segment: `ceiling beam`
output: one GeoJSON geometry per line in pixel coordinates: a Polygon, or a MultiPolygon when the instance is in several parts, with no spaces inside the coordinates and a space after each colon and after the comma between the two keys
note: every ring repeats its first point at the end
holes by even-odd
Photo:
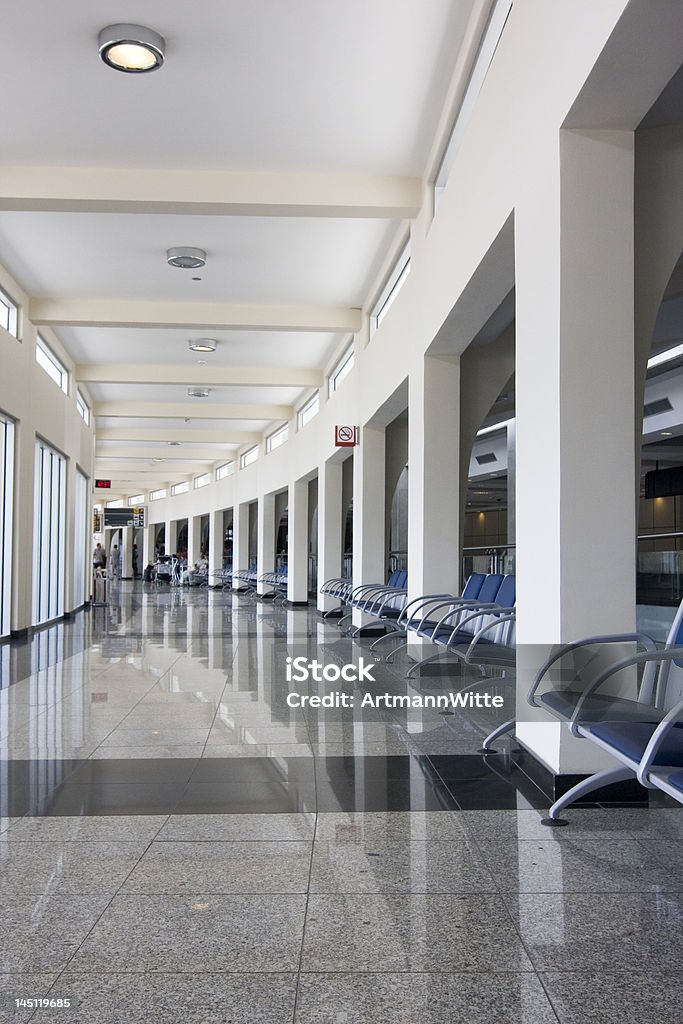
{"type": "Polygon", "coordinates": [[[257,443],[261,440],[261,434],[256,432],[248,432],[206,429],[156,428],[109,427],[96,429],[96,441],[104,441],[109,440],[134,442],[145,441],[163,442],[176,440],[192,444],[214,443],[225,445],[243,445],[257,443]]]}
{"type": "Polygon", "coordinates": [[[0,167],[0,210],[94,213],[155,213],[224,216],[372,218],[404,219],[416,216],[420,208],[422,188],[420,178],[374,175],[315,174],[287,174],[213,171],[82,167],[0,167]]]}
{"type": "Polygon", "coordinates": [[[150,461],[155,458],[172,459],[181,459],[185,461],[200,460],[218,461],[234,454],[234,449],[214,447],[215,448],[182,446],[178,448],[160,445],[152,447],[137,447],[133,446],[97,448],[95,455],[96,460],[133,459],[138,459],[150,461]]]}
{"type": "Polygon", "coordinates": [[[281,405],[265,405],[255,404],[243,405],[214,403],[208,404],[205,400],[197,399],[189,400],[184,403],[139,402],[114,401],[95,403],[93,411],[95,416],[147,418],[166,418],[217,419],[228,420],[232,419],[249,420],[289,420],[293,413],[292,407],[281,405]]]}
{"type": "Polygon", "coordinates": [[[29,304],[29,318],[35,325],[62,326],[156,328],[174,328],[196,330],[229,329],[254,330],[273,330],[327,333],[355,333],[361,329],[361,310],[350,308],[295,306],[244,305],[222,303],[149,301],[145,300],[59,299],[32,298],[29,304]]]}
{"type": "Polygon", "coordinates": [[[123,460],[119,462],[115,460],[103,459],[98,456],[95,461],[96,475],[101,478],[116,480],[117,478],[134,479],[138,478],[138,485],[147,489],[149,480],[152,474],[168,479],[172,478],[177,480],[193,474],[197,474],[209,468],[212,464],[221,459],[211,459],[191,461],[176,461],[160,464],[152,464],[152,460],[123,460]]]}
{"type": "Polygon", "coordinates": [[[319,387],[323,385],[324,376],[321,370],[281,368],[244,368],[232,366],[216,366],[145,364],[78,364],[75,369],[76,380],[83,383],[121,383],[235,386],[264,386],[319,387]]]}

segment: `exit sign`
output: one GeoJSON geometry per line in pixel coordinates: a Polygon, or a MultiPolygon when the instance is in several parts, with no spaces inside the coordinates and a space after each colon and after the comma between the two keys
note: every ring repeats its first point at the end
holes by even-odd
{"type": "Polygon", "coordinates": [[[95,479],[95,489],[111,489],[111,479],[95,479]]]}

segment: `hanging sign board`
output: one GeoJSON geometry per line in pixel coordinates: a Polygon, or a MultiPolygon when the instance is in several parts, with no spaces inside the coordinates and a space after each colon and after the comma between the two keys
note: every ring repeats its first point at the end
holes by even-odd
{"type": "Polygon", "coordinates": [[[133,525],[136,527],[144,527],[145,523],[145,507],[133,507],[133,525]]]}
{"type": "Polygon", "coordinates": [[[111,480],[107,479],[95,479],[95,489],[111,489],[111,480]]]}
{"type": "Polygon", "coordinates": [[[337,425],[335,428],[335,446],[340,447],[353,447],[358,445],[358,428],[354,426],[344,425],[337,425]]]}

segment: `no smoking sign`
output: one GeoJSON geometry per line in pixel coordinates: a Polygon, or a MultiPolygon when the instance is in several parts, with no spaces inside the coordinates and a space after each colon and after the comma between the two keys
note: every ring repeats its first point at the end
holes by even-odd
{"type": "Polygon", "coordinates": [[[344,425],[337,425],[335,428],[335,446],[340,447],[355,447],[358,443],[358,428],[354,426],[344,425]]]}

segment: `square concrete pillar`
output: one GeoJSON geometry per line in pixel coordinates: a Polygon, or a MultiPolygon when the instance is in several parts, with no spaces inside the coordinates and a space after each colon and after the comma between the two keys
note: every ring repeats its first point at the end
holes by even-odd
{"type": "Polygon", "coordinates": [[[339,602],[334,599],[320,594],[320,588],[327,579],[340,577],[342,573],[342,481],[343,463],[339,461],[328,461],[321,464],[318,477],[318,585],[317,608],[322,612],[329,610],[339,602]]]}
{"type": "Polygon", "coordinates": [[[460,587],[461,565],[460,537],[459,448],[460,422],[460,366],[458,357],[426,357],[409,379],[408,502],[408,585],[410,598],[427,593],[457,593],[460,587]]]}
{"type": "Polygon", "coordinates": [[[198,562],[201,556],[201,516],[190,516],[188,520],[188,551],[187,556],[188,566],[191,568],[198,562]]]}
{"type": "Polygon", "coordinates": [[[287,597],[290,604],[308,604],[308,481],[297,481],[288,487],[288,586],[287,597]]]}
{"type": "MultiPolygon", "coordinates": [[[[387,578],[385,535],[385,430],[365,426],[360,432],[360,445],[354,449],[353,556],[353,577],[354,587],[364,583],[384,583],[387,578]]],[[[354,611],[354,624],[361,624],[361,614],[354,611]]]]}
{"type": "Polygon", "coordinates": [[[143,572],[147,565],[154,562],[154,543],[157,524],[150,524],[144,527],[143,534],[143,543],[142,562],[140,568],[143,572]]]}
{"type": "Polygon", "coordinates": [[[635,480],[633,206],[634,153],[632,133],[562,131],[557,162],[533,177],[528,195],[516,210],[516,520],[518,685],[517,738],[555,773],[587,772],[606,764],[593,745],[572,739],[567,729],[532,717],[526,699],[529,677],[549,645],[595,634],[629,631],[635,626],[636,484],[635,480]]]}
{"type": "MultiPolygon", "coordinates": [[[[235,571],[248,569],[249,565],[249,503],[242,503],[234,507],[233,530],[233,567],[235,571]]],[[[233,589],[239,589],[241,585],[238,580],[233,580],[233,589]]]]}
{"type": "Polygon", "coordinates": [[[224,532],[224,521],[223,510],[209,512],[209,550],[208,557],[210,574],[223,568],[224,532]]]}
{"type": "Polygon", "coordinates": [[[164,554],[169,556],[177,552],[178,524],[177,520],[167,520],[165,523],[164,546],[164,554]]]}
{"type": "MultiPolygon", "coordinates": [[[[258,507],[257,542],[257,560],[259,577],[264,573],[274,571],[275,563],[275,494],[266,494],[259,498],[258,507]]],[[[259,583],[256,590],[260,594],[272,592],[272,585],[259,583]]]]}

